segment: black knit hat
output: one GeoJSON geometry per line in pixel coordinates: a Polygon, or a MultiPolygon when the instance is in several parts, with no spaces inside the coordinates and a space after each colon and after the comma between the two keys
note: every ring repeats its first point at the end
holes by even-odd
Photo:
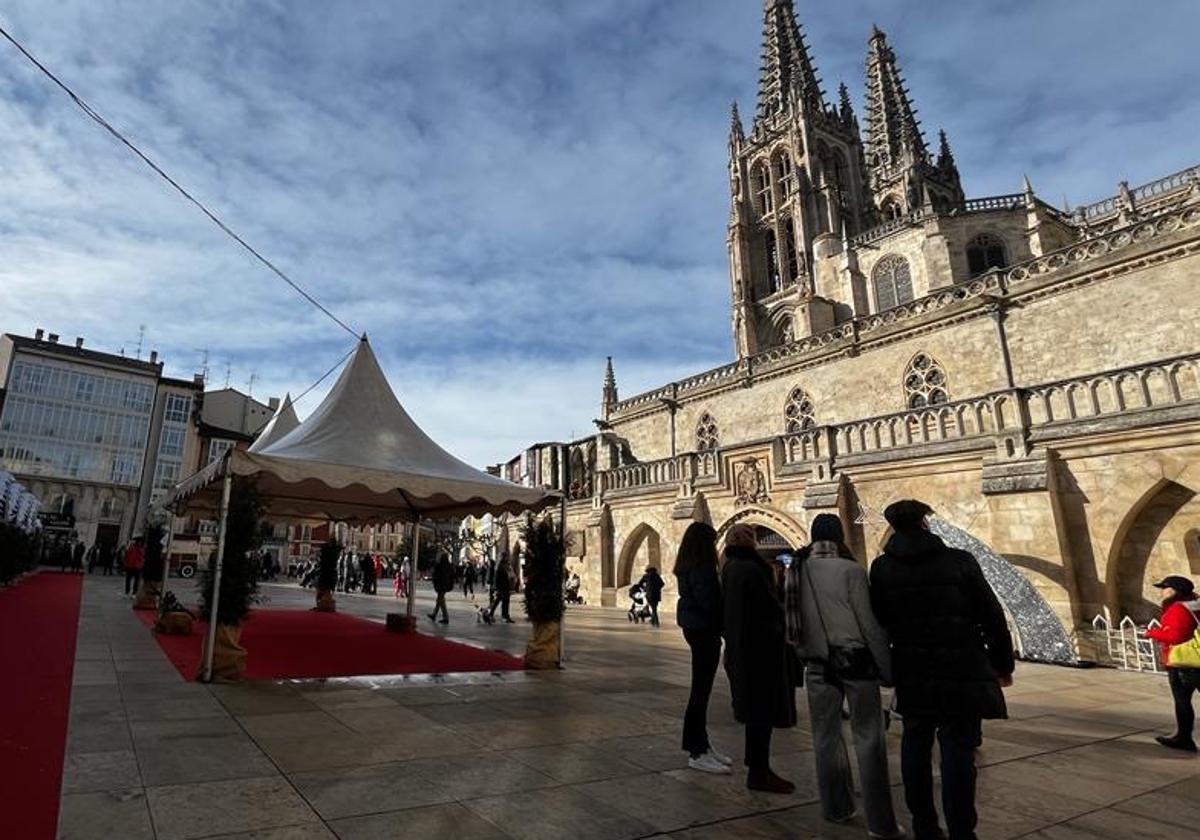
{"type": "Polygon", "coordinates": [[[812,541],[844,542],[845,536],[841,520],[835,515],[826,513],[817,515],[812,522],[811,531],[811,537],[812,541]]]}
{"type": "Polygon", "coordinates": [[[894,530],[901,533],[916,531],[920,529],[925,517],[934,512],[932,508],[925,503],[918,500],[907,499],[895,502],[885,508],[883,514],[885,519],[894,530]]]}

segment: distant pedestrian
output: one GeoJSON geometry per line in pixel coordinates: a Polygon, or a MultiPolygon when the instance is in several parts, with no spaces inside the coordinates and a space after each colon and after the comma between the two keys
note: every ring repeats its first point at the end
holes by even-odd
{"type": "Polygon", "coordinates": [[[495,611],[498,605],[501,609],[501,613],[506,623],[514,623],[509,614],[511,591],[512,574],[507,555],[503,555],[495,567],[493,593],[487,610],[489,622],[494,618],[495,611]]]}
{"type": "Polygon", "coordinates": [[[1014,666],[1013,644],[1003,611],[973,555],[947,546],[929,530],[927,519],[933,510],[921,501],[905,500],[888,505],[883,514],[894,531],[870,572],[871,595],[875,614],[889,636],[898,712],[903,721],[901,759],[905,796],[917,839],[942,837],[934,799],[931,752],[936,738],[941,748],[942,799],[950,840],[972,840],[977,822],[975,799],[976,777],[975,754],[982,741],[981,720],[1008,717],[1002,687],[1011,685],[1014,666]]]}
{"type": "Polygon", "coordinates": [[[372,595],[376,594],[376,573],[374,559],[368,554],[363,554],[359,555],[358,560],[362,583],[362,590],[363,594],[372,595]]]}
{"type": "Polygon", "coordinates": [[[656,567],[650,566],[646,570],[639,582],[646,596],[651,613],[651,624],[656,627],[660,626],[658,607],[662,599],[662,594],[665,584],[656,567]]]}
{"type": "Polygon", "coordinates": [[[474,588],[476,580],[476,569],[474,563],[468,561],[465,566],[463,574],[462,586],[464,601],[468,596],[474,600],[474,588]]]}
{"type": "Polygon", "coordinates": [[[1172,575],[1153,585],[1161,590],[1163,610],[1160,619],[1160,626],[1147,628],[1146,635],[1160,643],[1174,705],[1176,732],[1171,736],[1156,736],[1157,742],[1163,746],[1188,752],[1197,752],[1197,746],[1194,737],[1195,714],[1192,703],[1192,695],[1200,690],[1200,661],[1196,657],[1192,639],[1200,637],[1200,600],[1197,596],[1193,581],[1183,576],[1172,575]],[[1176,657],[1172,657],[1172,650],[1179,647],[1176,657]]]}
{"type": "Polygon", "coordinates": [[[428,617],[434,621],[438,621],[437,616],[440,611],[442,617],[439,623],[448,624],[448,614],[445,597],[447,592],[451,591],[454,587],[454,572],[448,556],[443,552],[437,559],[432,572],[432,580],[436,596],[435,609],[428,617]]]}
{"type": "Polygon", "coordinates": [[[747,787],[752,790],[785,794],[794,792],[795,784],[776,775],[770,767],[770,745],[773,728],[794,726],[796,719],[793,688],[788,673],[783,607],[776,592],[773,571],[757,550],[757,541],[753,527],[735,524],[726,535],[725,561],[721,577],[723,596],[723,629],[726,642],[725,667],[730,683],[735,719],[745,726],[745,762],[748,768],[747,787]]]}
{"type": "Polygon", "coordinates": [[[691,651],[691,686],[683,724],[682,748],[689,754],[688,766],[692,769],[717,774],[730,774],[732,759],[712,747],[707,730],[707,711],[715,676],[720,660],[723,610],[715,530],[707,523],[693,522],[684,533],[673,570],[678,585],[677,622],[691,651]]]}
{"type": "Polygon", "coordinates": [[[105,576],[111,576],[113,570],[116,551],[114,545],[107,543],[102,543],[100,549],[100,562],[105,576]]]}
{"type": "Polygon", "coordinates": [[[136,595],[140,584],[141,575],[144,564],[144,547],[140,536],[128,545],[123,560],[123,566],[125,573],[125,581],[124,590],[126,595],[136,595]]]}
{"type": "Polygon", "coordinates": [[[88,576],[92,573],[94,568],[100,563],[100,545],[97,542],[88,549],[86,556],[86,569],[88,576]]]}
{"type": "Polygon", "coordinates": [[[806,667],[805,683],[812,730],[819,795],[823,818],[832,822],[846,822],[856,813],[853,778],[842,730],[842,706],[847,701],[868,830],[873,838],[902,838],[892,803],[879,684],[891,684],[891,661],[887,638],[872,610],[866,569],[856,561],[845,544],[844,529],[837,515],[819,514],[811,524],[812,543],[788,569],[785,582],[788,639],[806,667]]]}

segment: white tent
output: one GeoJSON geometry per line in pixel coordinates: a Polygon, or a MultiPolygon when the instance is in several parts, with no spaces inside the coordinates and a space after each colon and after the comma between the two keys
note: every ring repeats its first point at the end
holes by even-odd
{"type": "Polygon", "coordinates": [[[301,424],[292,405],[291,394],[287,394],[273,416],[263,428],[254,442],[249,448],[250,452],[260,452],[289,433],[301,424]]]}
{"type": "MultiPolygon", "coordinates": [[[[177,486],[166,505],[177,511],[213,512],[220,521],[215,574],[219,581],[224,549],[225,520],[233,476],[254,477],[268,515],[275,517],[320,518],[359,524],[403,521],[543,509],[556,501],[556,496],[540,489],[520,486],[473,468],[443,450],[417,426],[397,400],[364,336],[328,396],[303,423],[258,451],[233,450],[177,486]]],[[[206,678],[211,669],[212,636],[216,622],[210,622],[206,678]]],[[[415,586],[409,587],[408,615],[413,615],[415,586]]]]}

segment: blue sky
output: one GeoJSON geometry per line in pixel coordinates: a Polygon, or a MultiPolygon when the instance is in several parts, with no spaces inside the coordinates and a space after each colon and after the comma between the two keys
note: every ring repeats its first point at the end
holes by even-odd
{"type": "MultiPolygon", "coordinates": [[[[760,0],[379,0],[375,2],[132,2],[128,0],[17,0],[0,12],[2,23],[83,96],[263,251],[357,329],[367,331],[398,393],[416,419],[450,450],[479,465],[504,459],[529,442],[585,433],[597,412],[605,354],[613,355],[623,396],[731,358],[728,312],[726,137],[731,99],[752,114],[762,34],[760,0]]],[[[0,46],[0,249],[0,331],[30,333],[37,325],[101,349],[133,351],[140,323],[173,374],[190,377],[208,348],[211,382],[244,387],[253,372],[258,396],[302,391],[350,347],[350,337],[310,308],[152,176],[4,44],[0,46]]],[[[1106,0],[796,1],[797,12],[829,94],[845,79],[861,112],[865,42],[873,22],[889,33],[929,137],[946,127],[970,196],[1017,192],[1024,172],[1047,201],[1081,203],[1107,197],[1121,177],[1139,183],[1198,162],[1194,47],[1200,8],[1193,0],[1106,0]]],[[[324,392],[320,387],[299,407],[302,417],[324,392]]]]}

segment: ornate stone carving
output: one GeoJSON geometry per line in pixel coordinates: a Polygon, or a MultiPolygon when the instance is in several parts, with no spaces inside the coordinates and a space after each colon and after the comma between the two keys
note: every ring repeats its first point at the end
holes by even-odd
{"type": "Polygon", "coordinates": [[[767,483],[765,474],[759,467],[759,458],[752,457],[741,461],[735,482],[735,488],[737,492],[736,504],[741,505],[764,503],[769,502],[770,498],[767,492],[767,483]]]}

